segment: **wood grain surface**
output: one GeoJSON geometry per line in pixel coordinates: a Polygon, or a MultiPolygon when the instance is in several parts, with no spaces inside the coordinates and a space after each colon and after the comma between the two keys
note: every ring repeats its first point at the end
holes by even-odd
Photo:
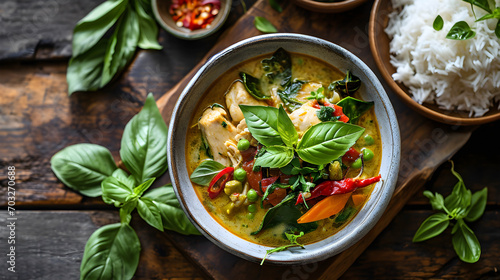
{"type": "MultiPolygon", "coordinates": [[[[0,256],[6,252],[6,170],[7,166],[16,165],[16,208],[20,219],[16,233],[19,241],[18,274],[6,274],[6,264],[1,256],[0,279],[78,279],[81,256],[86,240],[97,227],[118,221],[118,211],[99,200],[84,197],[61,184],[50,170],[50,157],[61,148],[76,143],[88,142],[107,146],[117,161],[121,135],[128,120],[140,110],[149,91],[158,99],[171,89],[158,103],[163,105],[172,103],[182,84],[176,85],[204,56],[242,38],[258,34],[252,24],[254,14],[265,16],[278,26],[280,32],[291,32],[315,35],[343,46],[358,56],[378,74],[368,48],[367,26],[371,2],[349,12],[336,15],[315,14],[287,4],[283,13],[279,14],[267,6],[267,1],[261,0],[237,24],[237,29],[230,28],[243,11],[238,0],[233,3],[232,19],[226,25],[226,32],[195,43],[180,40],[161,30],[160,41],[165,49],[161,51],[140,51],[129,69],[103,90],[89,93],[78,93],[68,98],[65,77],[67,60],[48,50],[44,59],[36,55],[28,59],[0,61],[0,199],[0,256]],[[221,40],[210,52],[219,35],[221,40]]],[[[425,279],[430,278],[499,279],[500,257],[499,238],[500,198],[498,174],[498,150],[494,132],[500,130],[500,122],[478,127],[467,143],[453,158],[468,187],[474,190],[489,186],[488,205],[484,216],[471,226],[482,245],[482,258],[477,264],[467,264],[460,261],[453,252],[449,230],[431,241],[415,244],[410,240],[421,222],[433,212],[426,198],[421,195],[423,187],[447,195],[456,182],[446,161],[466,142],[471,133],[470,129],[441,125],[423,118],[404,105],[387,90],[397,112],[402,135],[402,163],[396,195],[383,222],[350,253],[315,264],[294,267],[258,266],[235,257],[220,249],[201,236],[186,237],[173,233],[162,233],[150,227],[134,215],[132,225],[139,235],[142,247],[140,263],[134,279],[199,279],[203,278],[282,279],[312,279],[337,277],[346,269],[342,279],[425,279]],[[331,271],[340,263],[343,269],[331,271]]],[[[54,31],[53,38],[60,32],[71,32],[72,26],[68,24],[54,31]]],[[[82,13],[71,9],[69,19],[82,13]]],[[[255,1],[246,1],[248,7],[255,1]]]]}

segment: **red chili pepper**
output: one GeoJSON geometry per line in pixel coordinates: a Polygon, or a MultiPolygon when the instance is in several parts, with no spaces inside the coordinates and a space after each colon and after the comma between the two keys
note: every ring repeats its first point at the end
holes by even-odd
{"type": "Polygon", "coordinates": [[[342,157],[342,161],[351,163],[353,162],[360,157],[361,153],[356,150],[355,148],[351,147],[342,157]]]}
{"type": "Polygon", "coordinates": [[[264,188],[268,188],[266,187],[272,184],[278,180],[279,176],[275,176],[273,177],[265,178],[261,180],[261,186],[264,188]]]}
{"type": "Polygon", "coordinates": [[[325,101],[324,104],[324,106],[326,106],[334,108],[334,112],[332,114],[333,116],[340,117],[338,120],[342,122],[346,123],[350,120],[349,119],[343,112],[343,108],[342,107],[335,104],[331,104],[325,101]]]}
{"type": "MultiPolygon", "coordinates": [[[[365,179],[360,179],[346,178],[341,180],[335,181],[326,181],[315,186],[311,192],[311,196],[305,200],[313,199],[320,196],[329,196],[337,194],[342,194],[346,193],[351,192],[359,188],[365,187],[377,182],[381,180],[381,175],[365,179]]],[[[299,194],[296,204],[303,203],[303,196],[299,194]]]]}
{"type": "Polygon", "coordinates": [[[210,198],[213,199],[218,196],[223,189],[224,189],[225,185],[228,181],[232,180],[234,171],[234,167],[226,167],[217,174],[211,181],[208,188],[208,193],[210,198]],[[219,181],[227,173],[227,177],[219,184],[216,183],[219,181]]]}

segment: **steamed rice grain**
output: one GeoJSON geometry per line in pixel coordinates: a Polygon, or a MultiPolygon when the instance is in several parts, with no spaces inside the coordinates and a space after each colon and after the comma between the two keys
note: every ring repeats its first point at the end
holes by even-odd
{"type": "MultiPolygon", "coordinates": [[[[401,82],[409,88],[413,99],[421,104],[425,102],[438,104],[440,108],[448,110],[461,110],[468,111],[470,116],[478,117],[484,115],[492,105],[500,101],[500,41],[494,33],[497,21],[493,19],[474,23],[475,19],[471,9],[471,5],[463,1],[451,0],[392,0],[393,7],[396,11],[389,15],[389,24],[385,31],[391,39],[390,48],[392,65],[397,69],[393,76],[394,81],[401,82]],[[474,38],[462,41],[446,39],[446,34],[457,21],[466,21],[476,33],[474,38]],[[433,30],[433,22],[437,15],[441,15],[444,21],[444,28],[439,31],[433,30]]],[[[485,12],[476,7],[475,11],[477,18],[483,16],[485,12]]],[[[500,7],[500,0],[495,4],[500,7]]]]}

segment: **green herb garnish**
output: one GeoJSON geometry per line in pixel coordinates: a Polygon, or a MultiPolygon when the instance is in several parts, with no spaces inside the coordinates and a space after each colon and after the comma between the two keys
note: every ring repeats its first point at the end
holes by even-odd
{"type": "Polygon", "coordinates": [[[324,93],[323,95],[324,89],[325,88],[321,87],[316,91],[312,91],[310,97],[309,95],[306,99],[310,100],[314,100],[314,99],[319,101],[320,100],[324,98],[325,98],[324,93]]]}
{"type": "Polygon", "coordinates": [[[305,248],[303,244],[298,243],[297,239],[303,236],[305,232],[300,232],[300,234],[289,233],[285,232],[286,237],[290,242],[290,244],[279,247],[272,249],[266,251],[266,254],[259,265],[263,265],[264,262],[268,255],[269,255],[276,252],[280,252],[285,250],[291,247],[295,247],[299,246],[304,249],[305,248]]]}
{"type": "Polygon", "coordinates": [[[297,133],[293,126],[290,126],[291,120],[282,107],[278,109],[272,107],[239,105],[242,111],[247,123],[249,131],[255,139],[267,147],[268,150],[272,147],[272,151],[266,151],[270,155],[264,160],[258,161],[263,155],[256,159],[262,167],[278,168],[283,167],[289,163],[293,158],[295,152],[303,160],[316,165],[326,164],[336,159],[344,154],[356,141],[364,132],[364,128],[354,125],[341,122],[323,122],[310,127],[304,134],[299,143],[297,133]],[[272,158],[280,158],[276,160],[272,158]]]}
{"type": "Polygon", "coordinates": [[[443,27],[444,23],[443,19],[439,14],[434,21],[433,23],[433,27],[436,31],[440,31],[443,27]]]}
{"type": "Polygon", "coordinates": [[[429,191],[424,191],[424,195],[429,199],[433,209],[441,211],[428,217],[421,225],[413,238],[413,242],[418,242],[427,240],[440,234],[450,225],[450,221],[454,220],[455,224],[452,230],[452,241],[454,249],[456,253],[463,262],[474,263],[478,261],[480,257],[481,251],[480,243],[472,230],[467,225],[464,221],[471,222],[475,221],[481,217],[485,210],[487,199],[487,187],[472,194],[470,190],[466,188],[462,178],[454,169],[453,162],[452,163],[451,171],[459,181],[454,187],[452,193],[445,198],[439,193],[434,194],[429,191]]]}
{"type": "Polygon", "coordinates": [[[316,112],[317,116],[322,122],[329,121],[333,121],[338,120],[339,117],[333,116],[333,114],[335,111],[335,109],[331,107],[327,106],[322,106],[319,111],[316,112]]]}

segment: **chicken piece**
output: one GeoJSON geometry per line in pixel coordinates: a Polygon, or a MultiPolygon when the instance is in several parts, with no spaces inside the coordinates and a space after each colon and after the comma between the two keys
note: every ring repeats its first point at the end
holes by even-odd
{"type": "Polygon", "coordinates": [[[227,149],[227,155],[231,162],[233,167],[235,168],[239,168],[243,163],[243,159],[241,154],[237,147],[237,142],[234,141],[236,140],[229,140],[224,143],[227,149]]]}
{"type": "Polygon", "coordinates": [[[311,106],[315,103],[313,101],[309,101],[301,106],[301,107],[290,114],[289,116],[296,129],[299,133],[303,133],[310,127],[316,124],[321,122],[318,117],[317,114],[318,109],[311,106]]]}
{"type": "Polygon", "coordinates": [[[311,92],[317,92],[317,90],[323,86],[321,85],[323,84],[310,82],[311,83],[306,83],[302,85],[302,87],[298,92],[296,98],[297,100],[301,102],[305,102],[310,101],[306,98],[310,96],[311,96],[311,92]]]}
{"type": "Polygon", "coordinates": [[[229,152],[228,147],[225,143],[230,140],[234,140],[237,133],[237,129],[227,118],[227,114],[224,109],[217,107],[212,107],[205,110],[198,123],[200,129],[203,136],[211,150],[214,160],[226,166],[230,166],[232,163],[228,157],[229,152]]]}
{"type": "Polygon", "coordinates": [[[241,120],[237,127],[238,134],[235,137],[236,142],[238,142],[242,139],[245,139],[249,141],[251,146],[256,146],[258,145],[258,141],[252,136],[248,129],[245,118],[242,120],[241,120]]]}
{"type": "Polygon", "coordinates": [[[259,101],[249,94],[245,88],[245,87],[241,81],[235,81],[231,86],[229,90],[225,95],[226,103],[228,109],[232,119],[233,123],[239,123],[244,117],[239,105],[254,105],[267,106],[267,103],[263,101],[259,101]]]}

